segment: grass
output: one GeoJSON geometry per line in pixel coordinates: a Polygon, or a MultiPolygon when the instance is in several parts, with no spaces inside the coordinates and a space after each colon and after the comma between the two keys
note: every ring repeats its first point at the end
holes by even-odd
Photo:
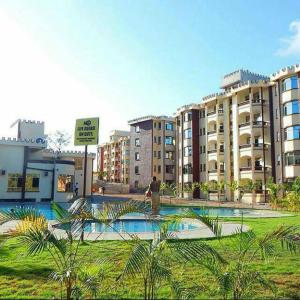
{"type": "MultiPolygon", "coordinates": [[[[0,298],[56,298],[60,297],[60,292],[59,285],[53,282],[48,279],[49,273],[54,270],[54,266],[49,255],[45,252],[40,255],[28,257],[26,255],[24,246],[19,244],[16,240],[10,240],[3,242],[3,236],[0,248],[0,298]]],[[[141,280],[137,279],[128,281],[123,284],[117,284],[115,279],[120,273],[120,271],[130,251],[130,243],[118,241],[105,241],[101,242],[87,242],[80,246],[80,253],[83,254],[88,250],[89,255],[84,255],[83,263],[93,262],[102,257],[110,257],[115,260],[117,249],[119,259],[116,266],[105,283],[104,290],[101,295],[102,298],[124,298],[137,299],[142,298],[142,289],[141,280]]],[[[280,250],[278,256],[267,264],[260,261],[256,261],[256,269],[264,273],[277,285],[278,289],[276,297],[280,298],[300,299],[300,263],[299,254],[293,255],[280,250]]],[[[221,298],[210,276],[205,270],[198,266],[188,265],[175,265],[173,269],[177,280],[183,283],[184,286],[191,286],[194,284],[200,284],[204,290],[199,295],[198,299],[217,298],[221,298]]],[[[245,219],[244,223],[250,226],[256,233],[260,235],[273,229],[282,224],[289,225],[300,225],[300,215],[290,216],[291,217],[273,218],[245,219]]],[[[263,289],[257,289],[256,298],[274,298],[275,296],[263,289]]],[[[159,292],[159,298],[170,298],[170,291],[169,287],[163,285],[159,292]]],[[[228,237],[221,239],[223,243],[229,247],[232,243],[232,239],[228,237]]],[[[221,251],[220,243],[215,240],[207,241],[221,251]]],[[[241,221],[236,218],[227,218],[226,220],[234,222],[241,221]]],[[[234,253],[227,253],[226,255],[234,259],[234,253]]]]}

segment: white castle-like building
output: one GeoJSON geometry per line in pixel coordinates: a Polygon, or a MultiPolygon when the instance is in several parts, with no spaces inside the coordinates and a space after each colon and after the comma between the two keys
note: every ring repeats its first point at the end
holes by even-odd
{"type": "MultiPolygon", "coordinates": [[[[20,201],[25,202],[38,201],[49,201],[66,202],[70,200],[74,197],[74,187],[77,182],[78,190],[78,196],[82,196],[83,192],[84,172],[84,153],[76,151],[66,151],[56,154],[47,148],[46,136],[44,130],[45,126],[44,122],[24,120],[17,120],[18,132],[16,138],[0,138],[0,201],[20,201]]],[[[87,163],[86,196],[91,195],[92,185],[93,161],[95,158],[95,154],[89,153],[87,163]]]]}

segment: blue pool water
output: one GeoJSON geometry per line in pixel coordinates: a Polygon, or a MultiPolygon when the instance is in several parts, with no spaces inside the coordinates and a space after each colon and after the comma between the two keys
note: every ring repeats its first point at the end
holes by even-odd
{"type": "MultiPolygon", "coordinates": [[[[114,223],[112,227],[107,227],[106,225],[98,223],[90,223],[92,222],[87,223],[84,229],[85,232],[115,232],[139,233],[142,232],[154,232],[158,231],[163,221],[145,220],[140,220],[136,219],[132,220],[128,219],[126,220],[120,220],[114,223]]],[[[169,226],[169,231],[174,231],[191,230],[200,227],[195,225],[186,223],[180,223],[178,224],[169,226]]],[[[64,229],[68,229],[69,225],[65,225],[58,228],[64,229]]]]}
{"type": "MultiPolygon", "coordinates": [[[[221,208],[193,208],[194,212],[200,213],[204,212],[212,216],[229,217],[234,217],[241,216],[243,212],[244,216],[255,216],[255,210],[247,209],[222,208],[221,208]]],[[[50,203],[35,203],[37,202],[27,203],[5,202],[1,203],[0,201],[0,210],[7,210],[18,207],[22,206],[29,207],[34,207],[39,211],[49,220],[54,220],[55,216],[51,208],[50,203]]],[[[183,213],[185,210],[185,208],[177,207],[161,207],[160,214],[163,215],[174,215],[183,213]]],[[[102,209],[102,203],[93,203],[92,206],[95,210],[102,209]]],[[[58,203],[65,208],[69,208],[71,204],[67,203],[58,203]]],[[[142,215],[140,214],[128,214],[132,216],[142,215]]]]}

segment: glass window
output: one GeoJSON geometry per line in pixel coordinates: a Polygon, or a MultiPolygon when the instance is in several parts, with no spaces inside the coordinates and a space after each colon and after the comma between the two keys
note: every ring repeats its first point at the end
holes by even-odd
{"type": "Polygon", "coordinates": [[[26,177],[26,192],[39,192],[39,183],[40,177],[39,179],[39,174],[27,174],[26,177]]]}
{"type": "Polygon", "coordinates": [[[168,145],[174,145],[175,143],[175,142],[174,138],[170,136],[166,136],[165,139],[165,144],[168,145]]]}
{"type": "Polygon", "coordinates": [[[166,159],[174,160],[175,158],[175,153],[172,151],[166,151],[165,156],[166,159]]]}
{"type": "Polygon", "coordinates": [[[139,182],[136,180],[134,183],[135,188],[138,188],[139,186],[139,182]]]}
{"type": "Polygon", "coordinates": [[[137,166],[135,166],[135,174],[138,175],[139,175],[139,167],[137,166]]]}
{"type": "Polygon", "coordinates": [[[192,120],[192,113],[190,112],[188,112],[184,114],[184,121],[187,122],[192,120]]]}
{"type": "Polygon", "coordinates": [[[286,91],[293,89],[297,89],[298,87],[298,80],[297,76],[294,76],[287,78],[283,80],[282,85],[282,90],[283,92],[286,91]]]}
{"type": "Polygon", "coordinates": [[[280,159],[281,161],[280,156],[281,155],[277,155],[277,159],[276,159],[278,167],[280,164],[280,159]]]}
{"type": "Polygon", "coordinates": [[[23,179],[21,174],[13,173],[12,174],[8,174],[8,187],[7,191],[10,192],[21,192],[23,179]]]}
{"type": "Polygon", "coordinates": [[[158,173],[161,173],[161,165],[158,165],[158,173]]]}
{"type": "Polygon", "coordinates": [[[135,128],[135,132],[138,133],[140,132],[140,126],[138,124],[135,128]]]}
{"type": "Polygon", "coordinates": [[[139,152],[136,152],[135,155],[135,160],[140,160],[140,157],[139,152]]]}
{"type": "Polygon", "coordinates": [[[175,166],[173,165],[166,165],[166,173],[169,174],[174,174],[174,172],[175,166]]]}
{"type": "Polygon", "coordinates": [[[285,140],[295,140],[300,139],[300,125],[298,125],[294,126],[288,127],[284,129],[284,136],[285,140]]]}
{"type": "Polygon", "coordinates": [[[283,109],[284,116],[294,114],[299,114],[300,112],[299,105],[299,101],[300,100],[297,99],[293,100],[289,102],[284,104],[283,109]]]}
{"type": "Polygon", "coordinates": [[[141,139],[137,138],[135,140],[135,146],[140,146],[140,140],[141,139]]]}
{"type": "Polygon", "coordinates": [[[158,129],[161,130],[161,122],[159,122],[158,125],[158,129]]]}
{"type": "Polygon", "coordinates": [[[73,175],[60,175],[58,176],[57,187],[57,192],[73,192],[73,175]]]}
{"type": "Polygon", "coordinates": [[[187,164],[183,166],[183,174],[192,174],[192,165],[191,164],[187,164]]]}
{"type": "Polygon", "coordinates": [[[161,144],[161,137],[159,135],[158,140],[158,144],[161,144]]]}
{"type": "Polygon", "coordinates": [[[192,156],[192,147],[190,146],[186,146],[188,147],[184,147],[184,155],[185,157],[192,156]]]}
{"type": "Polygon", "coordinates": [[[169,122],[167,122],[165,126],[166,127],[166,131],[167,130],[173,131],[173,123],[169,122]]]}
{"type": "Polygon", "coordinates": [[[192,132],[191,128],[187,128],[189,129],[184,130],[184,138],[186,139],[190,139],[192,136],[192,132]]]}
{"type": "Polygon", "coordinates": [[[285,161],[286,165],[300,165],[300,151],[296,151],[292,152],[286,153],[285,157],[285,161]]]}
{"type": "Polygon", "coordinates": [[[159,151],[157,152],[158,156],[158,159],[161,159],[161,151],[159,151]]]}

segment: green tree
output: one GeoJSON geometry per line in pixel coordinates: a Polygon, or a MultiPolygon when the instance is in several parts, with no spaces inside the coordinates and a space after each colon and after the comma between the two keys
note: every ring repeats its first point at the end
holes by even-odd
{"type": "Polygon", "coordinates": [[[278,183],[274,183],[274,181],[273,177],[269,177],[267,181],[267,182],[266,186],[269,193],[270,198],[270,202],[272,206],[272,207],[276,208],[281,205],[282,205],[282,202],[279,197],[279,193],[283,190],[283,186],[282,185],[278,183]]]}

